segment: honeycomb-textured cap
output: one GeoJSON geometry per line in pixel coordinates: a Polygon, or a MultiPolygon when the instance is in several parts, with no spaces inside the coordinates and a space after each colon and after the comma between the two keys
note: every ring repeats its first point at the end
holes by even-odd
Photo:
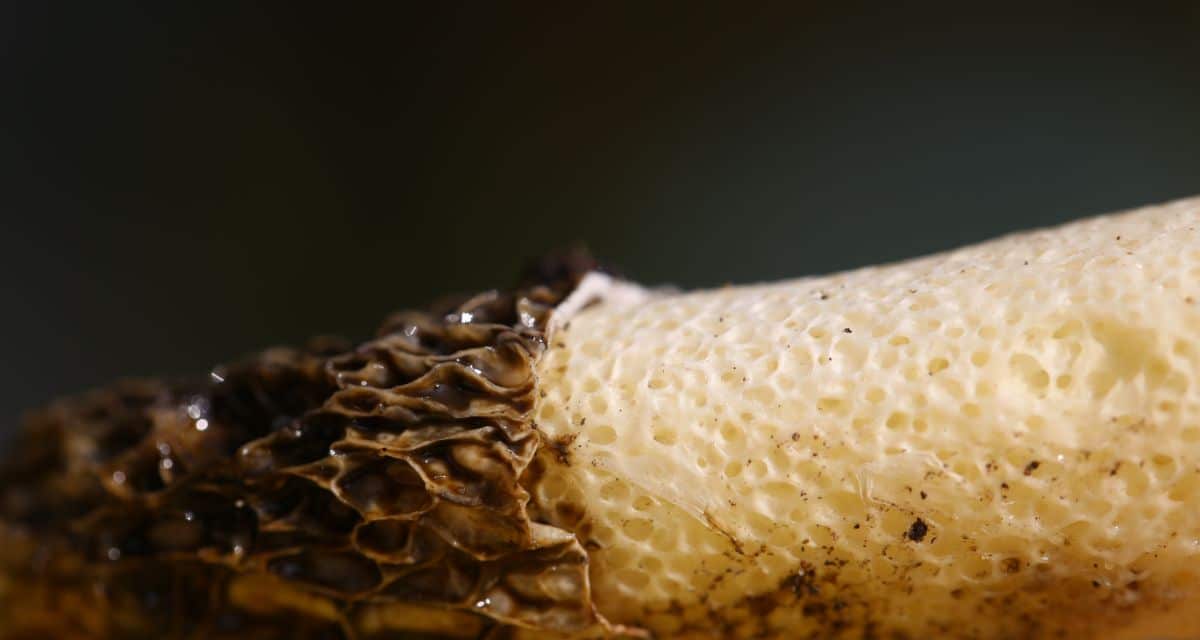
{"type": "MultiPolygon", "coordinates": [[[[533,503],[557,506],[560,525],[574,531],[590,551],[594,594],[599,610],[614,621],[646,627],[664,637],[775,638],[815,637],[1094,637],[1126,623],[1152,619],[1198,587],[1200,556],[1200,198],[1077,222],[898,264],[822,277],[679,294],[599,297],[561,322],[537,367],[540,390],[535,420],[548,439],[533,503]]],[[[1198,615],[1177,612],[1156,636],[1200,634],[1198,615]]]]}
{"type": "Polygon", "coordinates": [[[432,310],[397,314],[385,323],[378,337],[354,348],[338,340],[319,340],[303,349],[272,349],[231,366],[219,367],[206,379],[177,382],[129,381],[53,404],[31,418],[0,472],[0,637],[111,638],[284,638],[505,637],[524,627],[544,633],[619,632],[596,614],[590,598],[587,553],[572,533],[542,521],[527,511],[526,469],[542,441],[531,420],[535,391],[534,361],[543,353],[545,324],[553,307],[572,290],[589,263],[572,253],[537,265],[516,290],[445,301],[432,310]]]}

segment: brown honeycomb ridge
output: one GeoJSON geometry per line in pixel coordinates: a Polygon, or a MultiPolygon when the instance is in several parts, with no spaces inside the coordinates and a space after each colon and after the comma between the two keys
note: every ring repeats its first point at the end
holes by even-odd
{"type": "Polygon", "coordinates": [[[29,418],[0,471],[0,638],[472,638],[499,638],[526,633],[592,634],[619,631],[597,614],[590,595],[587,554],[574,535],[527,511],[529,495],[522,476],[542,441],[531,420],[535,389],[534,361],[545,351],[545,328],[550,312],[594,265],[576,254],[542,262],[511,292],[495,291],[388,318],[375,338],[354,348],[335,339],[316,339],[303,349],[277,348],[214,371],[209,379],[185,381],[127,381],[53,404],[29,418]]]}

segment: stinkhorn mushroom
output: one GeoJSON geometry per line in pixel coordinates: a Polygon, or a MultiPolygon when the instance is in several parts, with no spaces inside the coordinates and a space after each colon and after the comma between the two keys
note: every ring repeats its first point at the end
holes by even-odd
{"type": "Polygon", "coordinates": [[[0,474],[0,637],[360,638],[427,637],[885,638],[1200,637],[1200,198],[1030,232],[903,263],[775,283],[686,292],[646,288],[607,274],[576,254],[541,263],[515,287],[389,317],[375,338],[355,346],[326,338],[299,349],[273,349],[190,381],[133,380],[54,403],[29,419],[0,474]]]}

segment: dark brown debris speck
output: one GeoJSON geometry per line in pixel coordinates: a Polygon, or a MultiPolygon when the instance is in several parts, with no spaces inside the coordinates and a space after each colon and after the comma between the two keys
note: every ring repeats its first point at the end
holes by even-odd
{"type": "Polygon", "coordinates": [[[920,542],[924,539],[928,532],[928,526],[921,518],[917,518],[910,526],[905,535],[909,539],[915,542],[920,542]]]}
{"type": "Polygon", "coordinates": [[[1028,463],[1023,470],[1023,474],[1026,476],[1030,476],[1040,465],[1040,461],[1035,460],[1028,463]]]}

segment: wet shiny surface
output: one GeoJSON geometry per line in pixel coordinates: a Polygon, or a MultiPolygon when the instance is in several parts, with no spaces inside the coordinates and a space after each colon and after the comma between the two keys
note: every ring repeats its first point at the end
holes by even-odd
{"type": "Polygon", "coordinates": [[[376,338],[354,348],[337,339],[321,338],[300,349],[274,348],[195,381],[134,380],[57,402],[30,418],[19,444],[0,472],[0,554],[1,636],[136,637],[185,636],[200,628],[209,637],[361,637],[379,630],[420,632],[428,622],[393,614],[382,628],[377,607],[398,602],[468,613],[456,627],[486,633],[510,624],[565,632],[604,625],[592,606],[587,579],[587,555],[573,535],[530,517],[522,475],[542,443],[530,419],[535,383],[532,364],[545,348],[543,331],[549,314],[592,264],[575,256],[544,263],[514,292],[491,292],[388,318],[376,338]]]}

